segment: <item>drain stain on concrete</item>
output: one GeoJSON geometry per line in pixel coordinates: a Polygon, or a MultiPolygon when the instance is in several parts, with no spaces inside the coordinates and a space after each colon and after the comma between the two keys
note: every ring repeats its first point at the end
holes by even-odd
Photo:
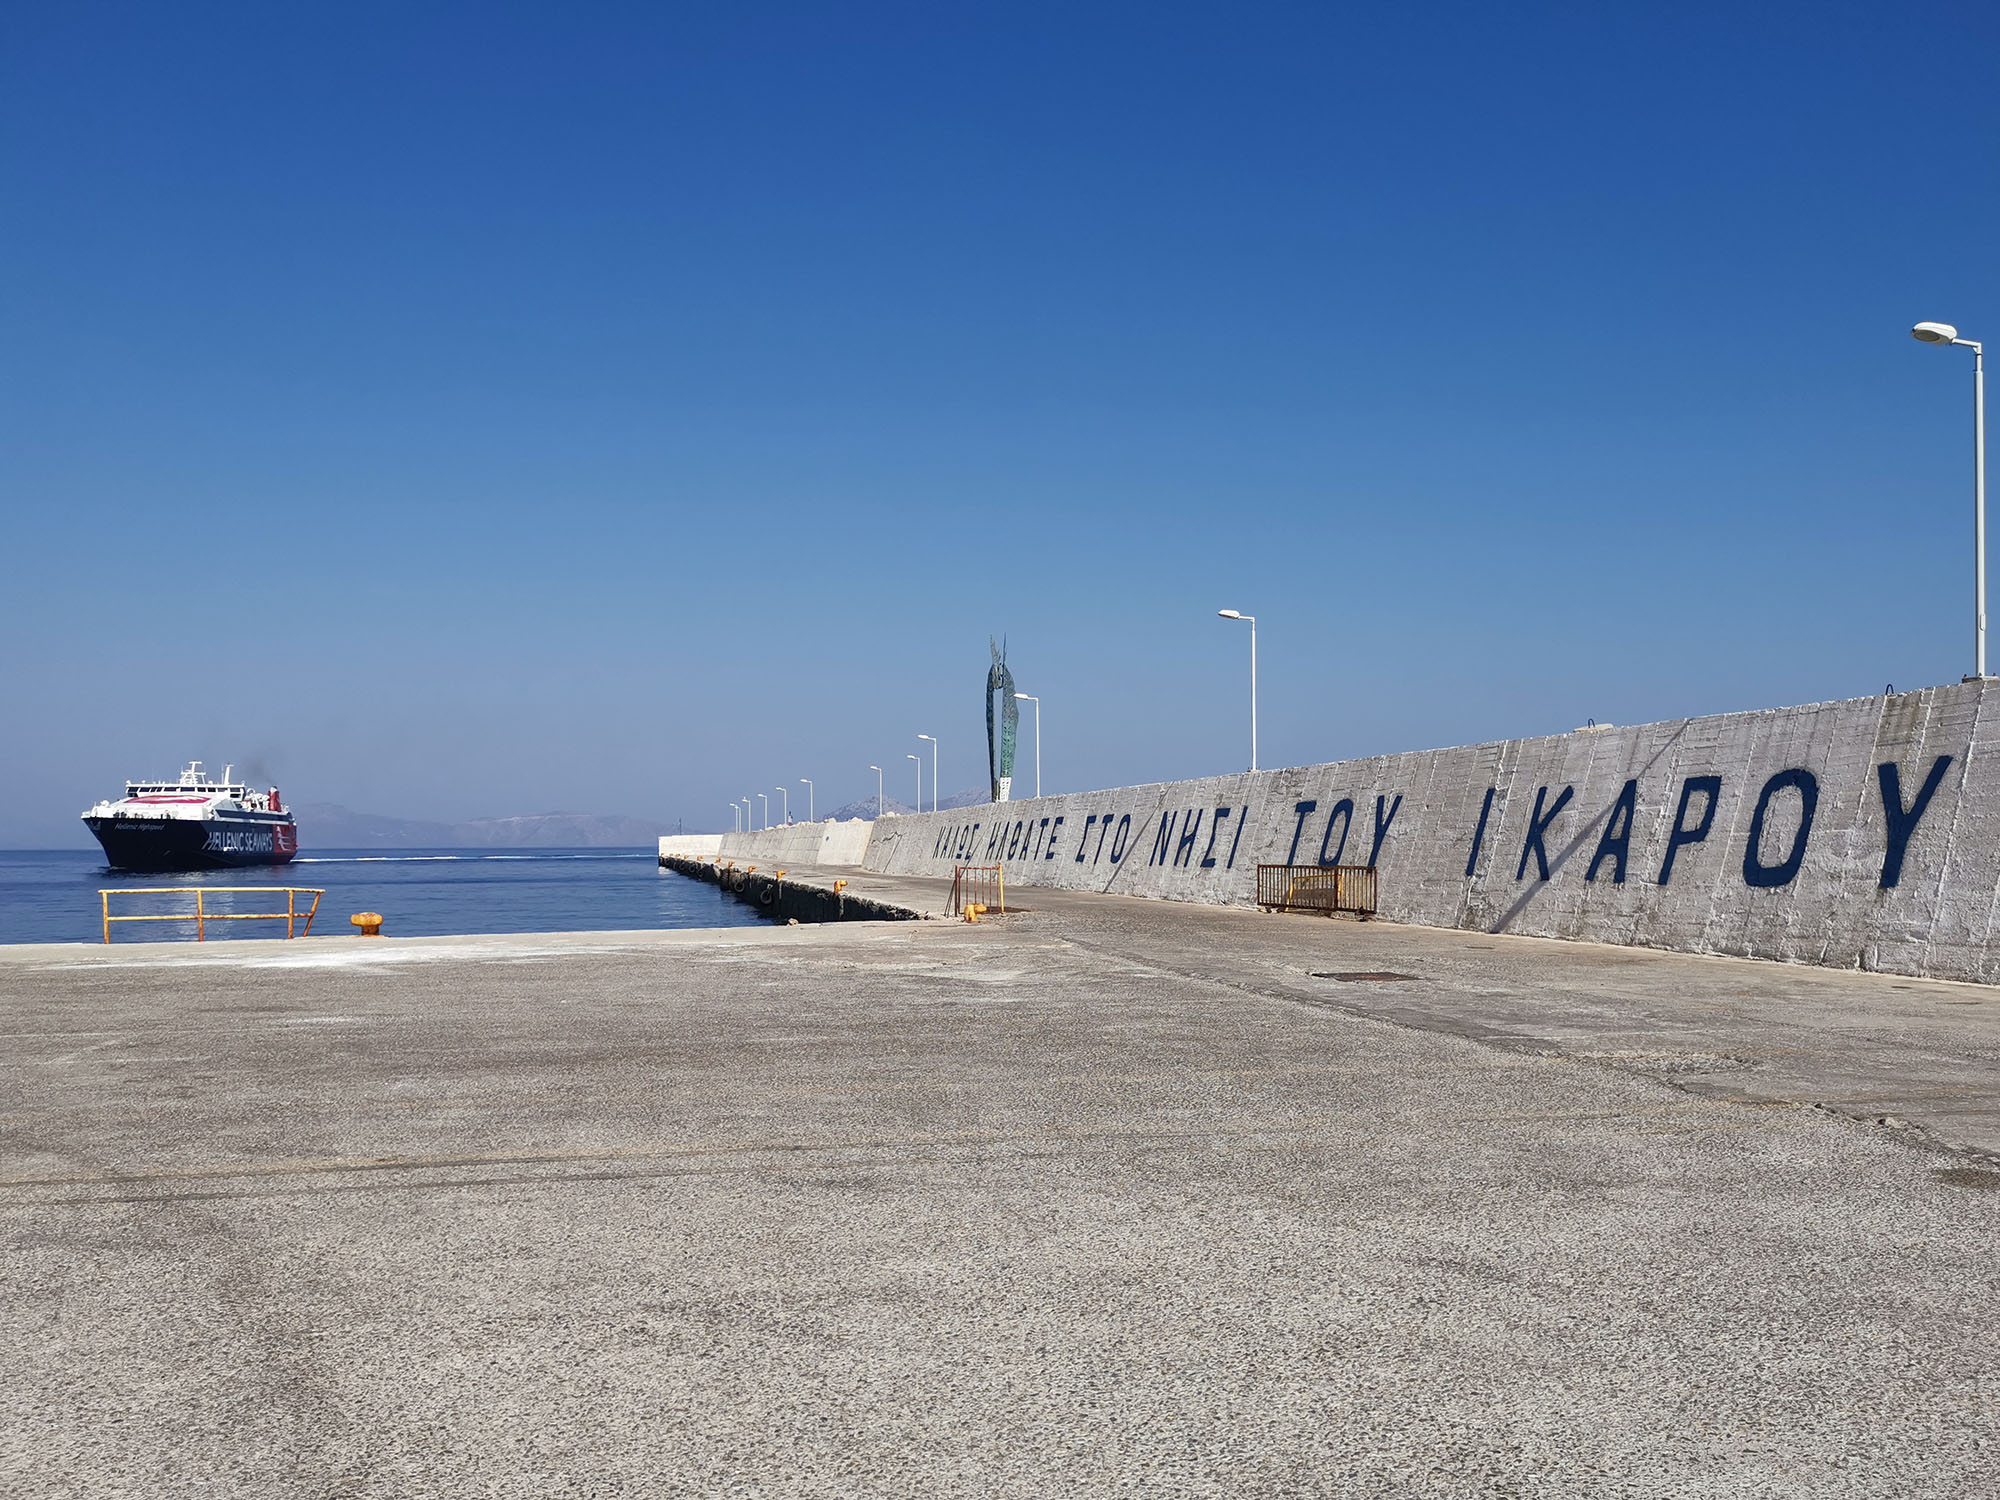
{"type": "Polygon", "coordinates": [[[2000,1191],[2000,1170],[1962,1167],[1937,1169],[1933,1175],[1943,1184],[1981,1190],[2000,1191]]]}

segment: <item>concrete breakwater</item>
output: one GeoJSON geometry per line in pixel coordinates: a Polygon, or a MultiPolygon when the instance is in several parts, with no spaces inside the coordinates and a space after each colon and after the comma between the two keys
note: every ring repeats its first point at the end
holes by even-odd
{"type": "MultiPolygon", "coordinates": [[[[948,877],[957,864],[1002,864],[1009,882],[1217,904],[1254,905],[1257,864],[1374,864],[1380,872],[1380,915],[1402,922],[1988,981],[2000,979],[2000,758],[2000,700],[1981,682],[1899,694],[1076,794],[887,819],[873,825],[857,859],[870,872],[948,877]]],[[[723,837],[725,858],[749,854],[742,836],[723,837]]]]}
{"type": "Polygon", "coordinates": [[[778,921],[789,919],[805,922],[916,920],[922,914],[909,908],[845,892],[820,881],[779,878],[779,868],[751,870],[711,858],[661,852],[660,865],[684,876],[718,885],[778,921]]]}
{"type": "Polygon", "coordinates": [[[803,822],[743,833],[663,836],[659,842],[661,856],[713,856],[771,867],[821,867],[861,865],[874,824],[860,818],[840,821],[803,822]]]}

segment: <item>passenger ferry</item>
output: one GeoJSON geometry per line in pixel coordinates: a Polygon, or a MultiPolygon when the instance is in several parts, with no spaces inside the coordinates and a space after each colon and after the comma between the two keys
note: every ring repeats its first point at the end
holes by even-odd
{"type": "Polygon", "coordinates": [[[295,820],[283,807],[277,787],[261,793],[233,780],[233,766],[226,767],[220,783],[209,778],[196,760],[173,782],[128,782],[122,799],[101,801],[82,815],[114,869],[141,872],[169,872],[287,863],[296,855],[298,845],[295,820]]]}

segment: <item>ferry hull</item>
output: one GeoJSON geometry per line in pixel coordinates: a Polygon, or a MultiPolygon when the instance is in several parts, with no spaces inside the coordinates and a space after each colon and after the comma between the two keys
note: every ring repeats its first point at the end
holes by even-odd
{"type": "Polygon", "coordinates": [[[244,822],[210,819],[127,819],[89,816],[84,820],[100,843],[111,868],[142,873],[162,873],[285,864],[296,854],[296,828],[289,822],[244,822]]]}

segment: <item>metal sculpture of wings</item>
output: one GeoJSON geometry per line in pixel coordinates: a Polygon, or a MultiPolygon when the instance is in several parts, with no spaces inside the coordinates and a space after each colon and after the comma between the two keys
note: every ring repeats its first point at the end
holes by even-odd
{"type": "Polygon", "coordinates": [[[1006,663],[1004,646],[988,638],[993,658],[986,682],[986,713],[992,800],[998,802],[1009,801],[1013,771],[1019,710],[1013,677],[1006,663]]]}

